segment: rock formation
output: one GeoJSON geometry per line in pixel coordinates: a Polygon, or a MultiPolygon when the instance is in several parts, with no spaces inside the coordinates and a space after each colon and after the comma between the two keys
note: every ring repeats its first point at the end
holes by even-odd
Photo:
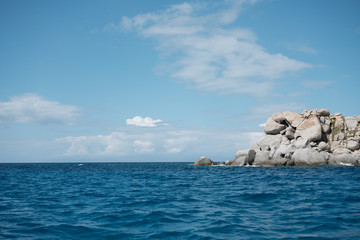
{"type": "MultiPolygon", "coordinates": [[[[360,116],[346,117],[339,113],[331,115],[329,110],[326,109],[316,110],[306,110],[302,113],[288,112],[272,114],[266,122],[264,130],[266,134],[253,145],[250,150],[242,150],[237,152],[234,159],[220,164],[235,166],[253,165],[258,166],[312,166],[329,164],[352,165],[360,165],[360,116]]],[[[213,162],[208,165],[214,165],[213,162]]]]}

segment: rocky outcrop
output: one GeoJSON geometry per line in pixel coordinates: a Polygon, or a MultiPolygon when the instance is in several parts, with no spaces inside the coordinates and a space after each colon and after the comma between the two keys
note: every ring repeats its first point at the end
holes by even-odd
{"type": "Polygon", "coordinates": [[[350,165],[360,165],[360,116],[345,117],[340,112],[332,115],[328,109],[315,110],[306,110],[302,113],[297,113],[288,111],[281,113],[276,113],[269,117],[264,128],[266,135],[259,139],[257,143],[252,146],[250,150],[242,150],[237,152],[234,159],[223,163],[223,165],[240,166],[250,165],[259,166],[313,166],[329,164],[350,165]]]}
{"type": "Polygon", "coordinates": [[[198,158],[193,165],[196,166],[208,166],[217,165],[217,163],[212,161],[210,158],[204,156],[199,158],[198,158]]]}
{"type": "Polygon", "coordinates": [[[259,166],[293,165],[298,166],[320,165],[331,164],[360,165],[360,157],[358,151],[360,148],[360,116],[348,117],[343,117],[341,113],[331,115],[329,110],[325,109],[317,110],[316,109],[299,113],[291,112],[277,113],[272,115],[266,123],[265,128],[266,135],[262,138],[252,147],[260,157],[255,156],[254,165],[259,166]],[[286,129],[274,134],[274,130],[270,133],[266,131],[268,123],[273,124],[273,121],[283,126],[276,129],[286,129]]]}

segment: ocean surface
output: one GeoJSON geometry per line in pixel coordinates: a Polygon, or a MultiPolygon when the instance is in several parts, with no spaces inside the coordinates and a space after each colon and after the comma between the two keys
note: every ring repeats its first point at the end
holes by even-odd
{"type": "Polygon", "coordinates": [[[270,167],[195,167],[185,163],[52,163],[50,164],[0,164],[0,239],[257,239],[360,239],[360,167],[270,167]]]}

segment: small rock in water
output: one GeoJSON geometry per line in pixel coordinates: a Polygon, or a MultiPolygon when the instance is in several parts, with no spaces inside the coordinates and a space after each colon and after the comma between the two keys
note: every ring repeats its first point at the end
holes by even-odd
{"type": "Polygon", "coordinates": [[[194,166],[207,166],[218,165],[209,158],[204,156],[201,157],[195,161],[194,166]]]}

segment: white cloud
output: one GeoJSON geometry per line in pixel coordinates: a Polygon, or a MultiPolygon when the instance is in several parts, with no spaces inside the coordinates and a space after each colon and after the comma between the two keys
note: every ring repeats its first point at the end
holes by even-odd
{"type": "Polygon", "coordinates": [[[165,144],[164,143],[164,147],[167,153],[179,153],[186,149],[190,144],[197,144],[195,143],[198,139],[196,137],[192,136],[178,136],[180,137],[173,138],[169,138],[164,140],[165,144]]]}
{"type": "Polygon", "coordinates": [[[78,107],[70,105],[63,105],[55,101],[49,101],[44,99],[40,96],[35,94],[23,94],[25,95],[14,96],[10,98],[10,101],[6,102],[0,102],[0,123],[18,122],[25,123],[32,122],[40,124],[49,124],[53,123],[62,124],[73,124],[80,114],[79,113],[80,109],[78,107]]]}
{"type": "Polygon", "coordinates": [[[169,153],[179,153],[189,148],[191,143],[198,140],[193,136],[194,132],[186,131],[177,131],[157,130],[155,131],[147,131],[139,133],[134,131],[113,132],[108,135],[82,136],[75,137],[71,136],[57,139],[57,142],[69,145],[63,156],[113,156],[137,154],[147,154],[157,152],[158,154],[169,153]]]}
{"type": "Polygon", "coordinates": [[[223,129],[219,130],[213,129],[190,130],[178,129],[171,127],[170,131],[168,128],[154,129],[150,128],[145,131],[139,131],[135,129],[124,128],[121,132],[113,132],[107,135],[79,136],[71,136],[57,139],[57,143],[65,149],[61,156],[68,157],[80,156],[83,157],[119,157],[118,159],[128,160],[132,157],[136,156],[136,159],[141,160],[140,156],[146,154],[148,158],[142,160],[146,161],[150,159],[158,160],[162,158],[168,161],[176,158],[181,161],[191,161],[203,155],[212,156],[216,156],[221,159],[216,160],[227,160],[231,158],[237,150],[249,148],[258,138],[264,134],[263,132],[242,132],[238,130],[230,129],[223,129]]]}
{"type": "Polygon", "coordinates": [[[302,81],[302,85],[307,88],[316,89],[321,89],[327,86],[336,83],[333,81],[326,81],[328,80],[322,81],[321,81],[306,80],[302,81]]]}
{"type": "Polygon", "coordinates": [[[265,127],[266,123],[262,123],[257,126],[261,127],[265,127]]]}
{"type": "Polygon", "coordinates": [[[124,17],[119,25],[113,24],[111,28],[115,30],[123,29],[128,30],[136,30],[143,36],[157,39],[159,43],[158,49],[166,55],[175,57],[170,65],[171,77],[187,83],[192,87],[205,91],[223,94],[232,93],[247,94],[258,97],[266,96],[273,91],[276,80],[288,74],[311,67],[312,65],[292,59],[279,53],[273,54],[266,51],[263,47],[256,43],[256,36],[250,29],[232,29],[227,26],[235,21],[245,5],[255,1],[229,1],[225,4],[218,3],[214,6],[210,4],[201,3],[193,4],[185,3],[178,5],[174,5],[163,11],[154,13],[140,14],[132,18],[124,17]],[[209,8],[218,9],[214,14],[204,14],[209,8]]]}
{"type": "Polygon", "coordinates": [[[136,152],[143,153],[147,153],[154,152],[155,150],[151,141],[144,141],[140,140],[136,140],[133,142],[134,146],[134,151],[136,152]]]}
{"type": "Polygon", "coordinates": [[[136,116],[130,119],[126,119],[126,124],[131,126],[144,127],[154,127],[158,126],[159,123],[163,122],[163,121],[159,119],[155,120],[151,119],[153,118],[147,117],[143,118],[139,116],[136,116]]]}
{"type": "Polygon", "coordinates": [[[62,143],[66,143],[70,144],[70,145],[64,154],[66,156],[80,156],[101,155],[114,156],[127,154],[131,148],[131,144],[129,141],[129,136],[123,133],[119,132],[114,132],[108,135],[85,136],[81,136],[75,137],[71,136],[57,139],[57,142],[62,143]]]}

